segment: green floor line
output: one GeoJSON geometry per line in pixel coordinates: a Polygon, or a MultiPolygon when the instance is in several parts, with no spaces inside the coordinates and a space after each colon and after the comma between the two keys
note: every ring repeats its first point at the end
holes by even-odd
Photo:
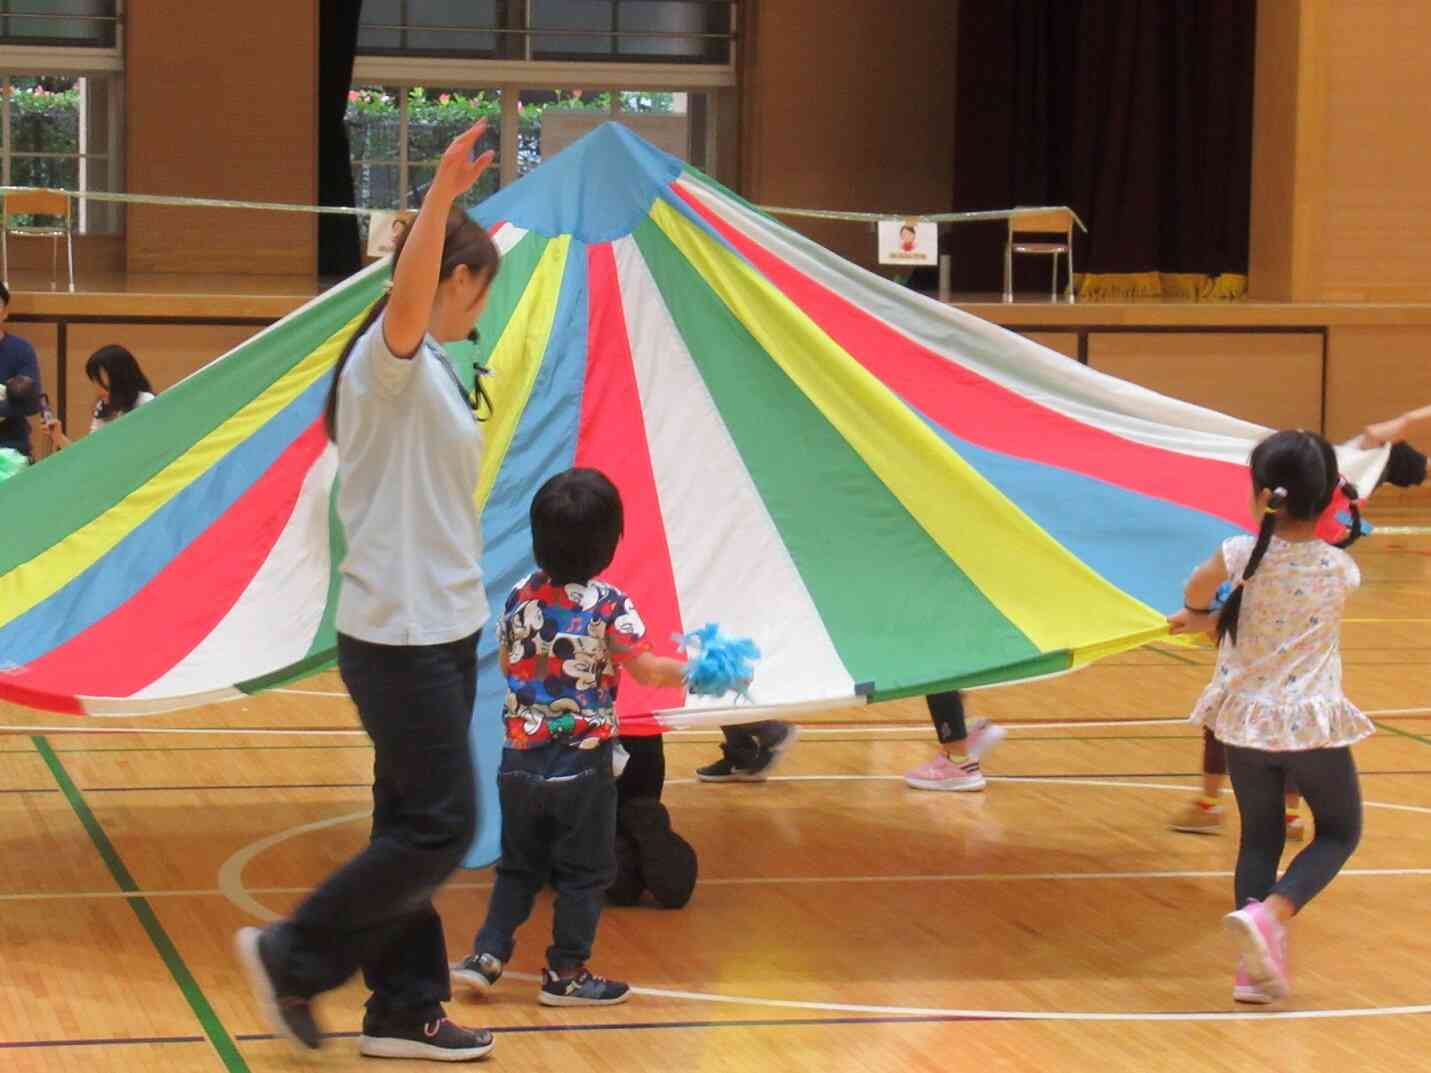
{"type": "Polygon", "coordinates": [[[1401,729],[1381,720],[1373,720],[1374,725],[1379,729],[1387,730],[1399,736],[1411,739],[1427,745],[1431,745],[1431,739],[1425,736],[1412,733],[1401,729]]]}
{"type": "MultiPolygon", "coordinates": [[[[229,1073],[249,1073],[249,1068],[239,1052],[234,1041],[222,1024],[146,899],[137,895],[127,900],[229,1073]]],[[[35,736],[32,741],[84,828],[119,888],[126,892],[138,891],[137,885],[101,826],[45,737],[35,736]]]]}

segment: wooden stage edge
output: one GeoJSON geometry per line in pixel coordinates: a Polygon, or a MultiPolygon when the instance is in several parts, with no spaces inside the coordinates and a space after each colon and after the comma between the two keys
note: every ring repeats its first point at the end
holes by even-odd
{"type": "MultiPolygon", "coordinates": [[[[119,274],[99,276],[81,274],[72,293],[43,273],[19,272],[10,282],[12,292],[11,315],[21,319],[62,320],[85,318],[168,320],[219,320],[278,319],[338,282],[310,276],[255,276],[184,274],[119,274]]],[[[1283,329],[1306,330],[1349,325],[1431,325],[1431,303],[1273,302],[1254,301],[1202,302],[1157,299],[1066,303],[1029,296],[1007,303],[994,294],[956,294],[932,297],[987,320],[1018,330],[1161,329],[1227,330],[1283,329]]]]}

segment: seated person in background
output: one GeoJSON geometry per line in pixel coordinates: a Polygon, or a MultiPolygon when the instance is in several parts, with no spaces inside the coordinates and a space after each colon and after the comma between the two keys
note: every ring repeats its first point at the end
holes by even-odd
{"type": "MultiPolygon", "coordinates": [[[[89,431],[93,433],[117,418],[154,399],[153,388],[132,354],[122,346],[111,344],[96,350],[86,362],[86,376],[98,387],[98,396],[89,431]]],[[[57,449],[68,446],[72,441],[62,432],[57,421],[46,427],[57,449]]]]}
{"type": "Polygon", "coordinates": [[[40,382],[37,358],[34,349],[28,341],[3,331],[3,324],[8,311],[10,296],[8,289],[0,282],[0,448],[13,449],[27,458],[32,458],[31,435],[27,418],[39,411],[40,382]]]}

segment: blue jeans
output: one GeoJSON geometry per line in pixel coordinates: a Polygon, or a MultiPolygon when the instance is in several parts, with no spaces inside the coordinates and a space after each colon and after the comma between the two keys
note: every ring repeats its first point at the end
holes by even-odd
{"type": "Polygon", "coordinates": [[[617,791],[611,765],[612,748],[609,742],[589,751],[558,744],[523,750],[505,749],[498,777],[502,819],[502,854],[485,921],[474,940],[474,953],[489,953],[505,963],[513,956],[516,929],[529,918],[537,893],[549,882],[555,888],[553,943],[546,951],[547,966],[558,970],[582,967],[590,956],[606,892],[616,875],[615,842],[617,791]]]}
{"type": "Polygon", "coordinates": [[[423,646],[378,645],[338,635],[339,670],[374,746],[373,815],[370,844],[326,880],[274,932],[281,968],[281,993],[308,997],[341,985],[360,967],[373,994],[368,1003],[369,1015],[400,1023],[425,1023],[441,1017],[441,1003],[450,997],[449,972],[442,923],[430,900],[437,889],[458,867],[477,830],[477,796],[468,732],[476,694],[476,635],[446,644],[423,646]]]}

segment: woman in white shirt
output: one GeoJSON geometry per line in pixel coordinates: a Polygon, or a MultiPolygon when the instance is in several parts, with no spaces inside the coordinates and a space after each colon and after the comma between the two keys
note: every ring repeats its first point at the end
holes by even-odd
{"type": "Polygon", "coordinates": [[[286,921],[238,933],[238,953],[275,1031],[312,1049],[321,1041],[309,1000],[342,984],[361,967],[371,993],[358,1046],[363,1055],[452,1061],[480,1057],[492,1049],[492,1033],[459,1027],[445,1018],[442,1003],[450,998],[446,943],[431,896],[459,865],[477,830],[477,793],[468,736],[476,690],[476,646],[489,614],[480,566],[482,547],[475,497],[482,443],[474,407],[440,345],[471,336],[499,264],[499,253],[485,229],[452,206],[492,162],[491,151],[473,158],[485,121],[449,145],[417,218],[393,253],[393,284],[352,337],[336,366],[325,419],[339,456],[337,511],[347,537],[337,611],[338,667],[374,747],[374,811],[370,845],[321,884],[286,921]]]}

